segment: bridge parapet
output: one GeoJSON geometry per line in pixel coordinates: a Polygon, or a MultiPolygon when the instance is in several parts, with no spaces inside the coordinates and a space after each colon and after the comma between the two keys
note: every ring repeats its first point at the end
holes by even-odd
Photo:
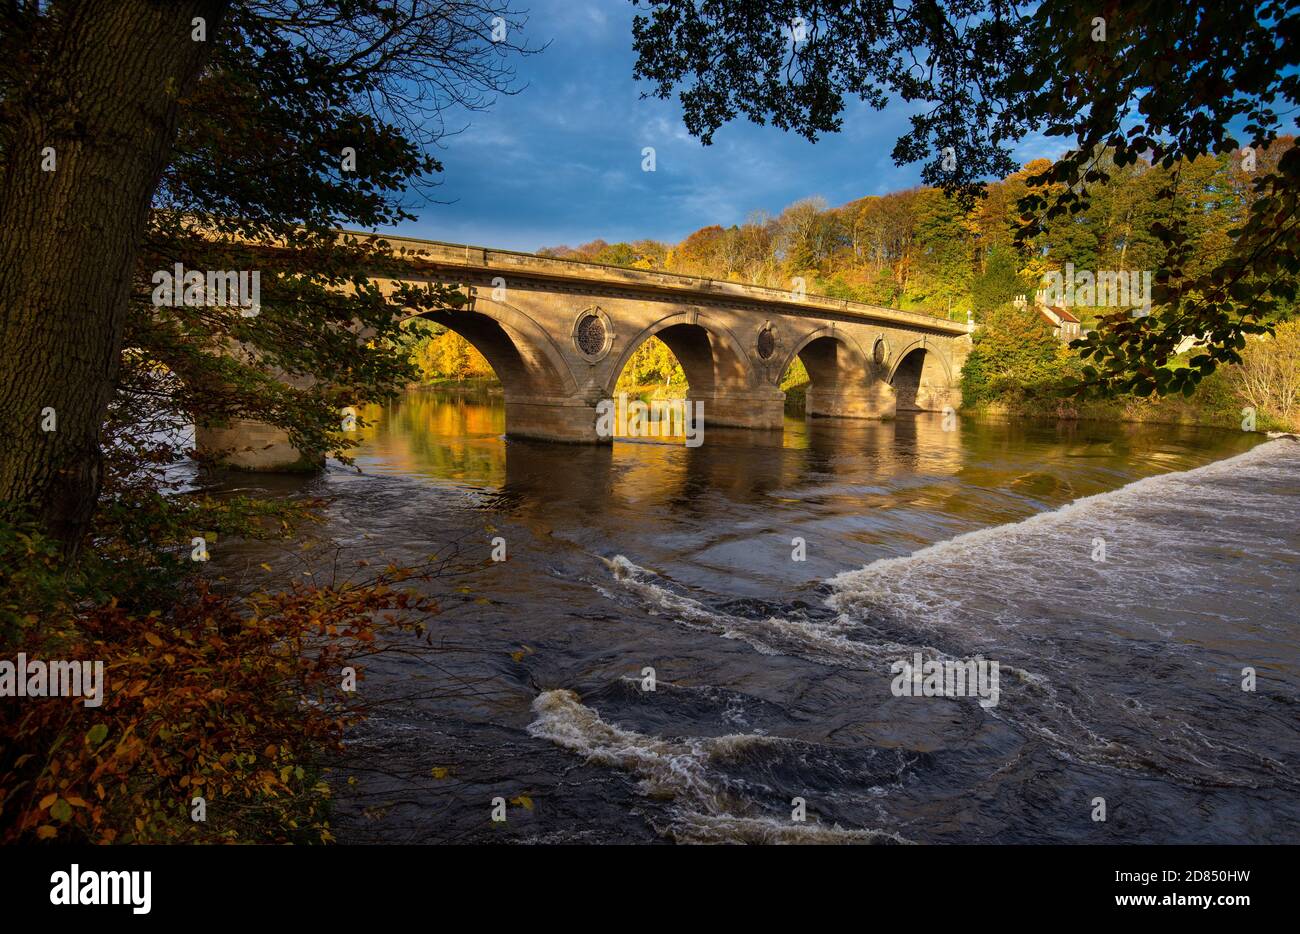
{"type": "Polygon", "coordinates": [[[920,313],[887,308],[853,301],[740,283],[651,270],[641,270],[505,250],[402,237],[352,234],[386,240],[395,251],[423,254],[411,258],[414,267],[426,264],[441,269],[515,275],[604,287],[618,287],[673,296],[681,300],[694,299],[764,306],[788,315],[840,319],[893,324],[954,337],[968,333],[968,325],[920,313]]]}

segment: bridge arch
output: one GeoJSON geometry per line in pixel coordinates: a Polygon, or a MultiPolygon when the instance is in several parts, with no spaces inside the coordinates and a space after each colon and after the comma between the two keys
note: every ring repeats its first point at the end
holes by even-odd
{"type": "Polygon", "coordinates": [[[651,337],[657,337],[667,345],[679,362],[687,379],[690,395],[695,396],[733,389],[747,390],[753,387],[756,379],[756,369],[740,341],[721,321],[695,309],[688,309],[669,314],[644,328],[629,340],[606,375],[603,387],[606,396],[612,395],[619,378],[635,350],[651,337]]]}
{"type": "Polygon", "coordinates": [[[502,385],[507,401],[517,398],[563,398],[578,395],[578,384],[565,357],[550,335],[532,318],[517,308],[502,302],[479,298],[472,308],[427,312],[413,316],[433,321],[457,333],[477,349],[488,360],[502,385]]]}
{"type": "Polygon", "coordinates": [[[781,380],[796,357],[802,360],[810,378],[805,394],[805,412],[811,417],[878,418],[892,416],[895,410],[892,387],[880,378],[856,339],[839,328],[827,325],[809,332],[798,340],[780,368],[777,379],[781,380]]]}
{"type": "Polygon", "coordinates": [[[902,347],[894,357],[888,379],[895,392],[897,410],[902,411],[924,411],[937,410],[949,402],[954,388],[951,364],[936,346],[921,337],[902,347]]]}
{"type": "Polygon", "coordinates": [[[847,385],[857,377],[866,382],[871,376],[871,369],[867,358],[856,339],[846,333],[831,326],[823,326],[807,333],[797,342],[785,358],[776,374],[778,385],[797,356],[802,359],[809,375],[811,385],[827,389],[847,385]]]}

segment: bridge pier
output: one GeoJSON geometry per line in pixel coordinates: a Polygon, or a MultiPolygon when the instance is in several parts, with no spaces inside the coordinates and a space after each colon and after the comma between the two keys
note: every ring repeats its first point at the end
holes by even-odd
{"type": "Polygon", "coordinates": [[[810,385],[806,391],[805,411],[808,416],[863,419],[885,419],[894,417],[896,413],[896,399],[893,387],[883,380],[877,380],[866,386],[850,388],[834,387],[823,389],[810,385]]]}
{"type": "Polygon", "coordinates": [[[506,397],[506,436],[535,440],[558,442],[591,444],[612,443],[613,438],[599,438],[596,429],[598,415],[596,404],[580,397],[565,399],[531,399],[506,397]]]}
{"type": "MultiPolygon", "coordinates": [[[[601,444],[612,443],[613,438],[598,436],[596,429],[599,416],[597,404],[582,397],[563,399],[513,399],[506,397],[506,435],[526,439],[570,443],[601,444]]],[[[758,390],[689,392],[687,403],[702,402],[704,427],[735,427],[760,430],[781,430],[784,417],[783,393],[770,387],[758,390]]]]}
{"type": "Polygon", "coordinates": [[[309,472],[323,468],[324,458],[306,458],[290,442],[288,432],[268,424],[248,419],[231,419],[226,426],[196,426],[196,449],[201,456],[213,458],[219,466],[243,470],[263,472],[309,472]]]}
{"type": "Polygon", "coordinates": [[[687,402],[703,402],[703,417],[705,427],[735,427],[760,430],[782,430],[784,422],[784,393],[774,387],[765,387],[757,390],[720,390],[696,392],[688,391],[687,402]]]}
{"type": "MultiPolygon", "coordinates": [[[[259,472],[310,472],[324,468],[325,457],[306,457],[291,444],[288,432],[273,425],[247,418],[231,418],[223,424],[195,424],[195,443],[197,453],[222,467],[259,472]]],[[[244,343],[229,341],[219,349],[226,354],[254,366],[259,365],[260,358],[255,349],[244,343]]],[[[267,372],[282,383],[301,388],[311,386],[313,379],[291,376],[278,368],[268,367],[267,372]]]]}

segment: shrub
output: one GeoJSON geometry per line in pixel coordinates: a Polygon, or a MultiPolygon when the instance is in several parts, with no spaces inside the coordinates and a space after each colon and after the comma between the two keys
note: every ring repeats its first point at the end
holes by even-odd
{"type": "Polygon", "coordinates": [[[1014,394],[1044,395],[1056,394],[1072,364],[1073,356],[1054,336],[1049,326],[1033,309],[1006,304],[993,311],[980,324],[973,337],[973,348],[962,369],[963,401],[971,405],[995,401],[1014,394]]]}
{"type": "MultiPolygon", "coordinates": [[[[57,545],[15,520],[0,523],[0,611],[4,658],[103,661],[105,687],[101,706],[85,707],[82,697],[8,698],[0,706],[0,844],[40,841],[111,843],[224,842],[329,842],[328,789],[316,766],[324,752],[339,748],[345,727],[359,719],[360,707],[343,688],[342,668],[377,650],[377,635],[400,628],[419,632],[435,607],[430,600],[396,586],[403,579],[428,576],[417,569],[391,568],[362,580],[322,587],[299,582],[280,593],[218,594],[165,548],[132,548],[108,508],[98,547],[73,570],[60,565],[57,545]],[[195,796],[206,801],[206,822],[190,819],[195,796]]],[[[136,512],[138,525],[165,529],[207,507],[164,502],[136,512]]],[[[267,514],[284,506],[229,504],[233,515],[267,514]]]]}

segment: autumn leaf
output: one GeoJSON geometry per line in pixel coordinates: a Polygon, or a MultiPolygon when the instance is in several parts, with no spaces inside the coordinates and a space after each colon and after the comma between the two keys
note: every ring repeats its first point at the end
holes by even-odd
{"type": "Polygon", "coordinates": [[[521,795],[514,798],[510,799],[510,803],[524,808],[531,812],[535,808],[532,799],[526,795],[521,795]]]}

